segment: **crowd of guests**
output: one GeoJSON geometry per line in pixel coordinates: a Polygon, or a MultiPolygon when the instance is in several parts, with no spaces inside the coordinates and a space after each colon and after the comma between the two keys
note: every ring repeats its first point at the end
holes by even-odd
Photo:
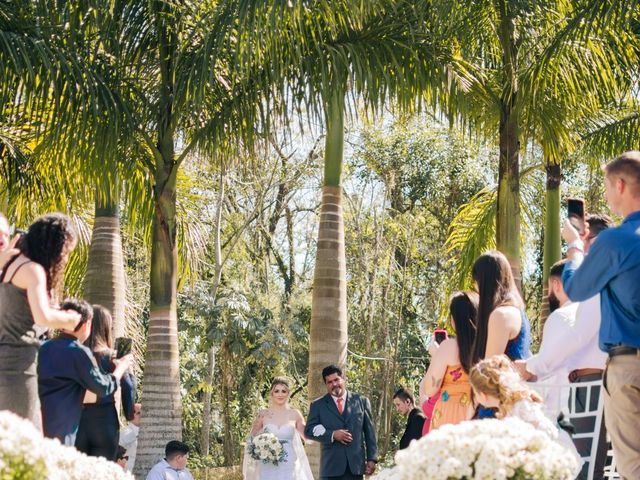
{"type": "MultiPolygon", "coordinates": [[[[26,232],[10,237],[9,223],[4,215],[0,214],[0,410],[9,410],[29,420],[48,438],[54,438],[91,456],[100,456],[118,463],[131,472],[134,466],[142,405],[135,403],[135,382],[130,372],[134,357],[129,353],[118,358],[114,349],[112,314],[101,305],[92,305],[83,300],[69,299],[60,302],[58,296],[66,262],[76,243],[76,234],[70,219],[63,214],[51,213],[36,219],[26,232]],[[123,417],[130,423],[121,431],[115,395],[119,396],[123,417]]],[[[167,446],[171,459],[186,456],[188,449],[179,441],[167,446]]]]}
{"type": "MultiPolygon", "coordinates": [[[[581,232],[567,219],[561,233],[567,244],[567,257],[550,268],[548,283],[550,314],[544,325],[539,351],[534,355],[530,354],[531,334],[523,300],[515,284],[507,258],[501,252],[488,252],[477,259],[472,270],[475,292],[458,292],[451,297],[450,310],[451,328],[456,336],[430,346],[431,363],[420,385],[420,398],[424,416],[414,408],[412,395],[402,388],[393,400],[399,412],[409,416],[401,447],[406,447],[410,441],[446,424],[453,424],[475,418],[516,416],[563,440],[563,433],[558,427],[579,433],[595,432],[595,424],[586,417],[568,425],[560,419],[556,426],[549,421],[549,412],[560,412],[571,401],[579,412],[594,411],[601,393],[604,398],[604,412],[592,478],[603,478],[607,447],[606,436],[610,436],[619,475],[624,479],[640,478],[640,351],[640,152],[626,152],[604,167],[606,199],[611,211],[624,219],[618,227],[607,215],[587,215],[581,232]],[[574,388],[575,398],[569,399],[561,395],[563,388],[554,388],[543,398],[524,382],[543,382],[553,387],[602,380],[603,391],[588,396],[586,388],[574,388]]],[[[579,438],[573,442],[581,456],[588,456],[589,439],[579,438]]],[[[587,478],[586,464],[578,478],[587,478]]]]}
{"type": "MultiPolygon", "coordinates": [[[[627,152],[604,167],[606,198],[612,212],[624,219],[617,228],[606,215],[588,215],[582,232],[566,220],[562,233],[567,245],[567,258],[551,267],[548,284],[550,311],[538,353],[531,355],[531,326],[507,257],[496,250],[485,253],[476,260],[471,271],[475,291],[454,293],[449,308],[453,337],[430,344],[431,363],[420,384],[420,412],[410,392],[400,388],[393,397],[397,410],[408,417],[400,447],[444,425],[477,418],[517,416],[563,442],[563,434],[544,412],[561,410],[568,399],[552,395],[541,396],[524,382],[544,382],[560,385],[601,380],[605,409],[593,478],[602,478],[606,452],[606,431],[610,436],[619,473],[623,479],[640,479],[640,298],[640,152],[627,152]]],[[[113,349],[111,314],[104,307],[73,299],[61,301],[58,296],[67,259],[77,242],[70,218],[58,213],[40,216],[25,233],[10,240],[8,220],[0,214],[0,410],[9,410],[31,421],[47,435],[91,455],[102,456],[132,469],[141,408],[135,401],[131,353],[117,358],[113,349]],[[130,422],[121,435],[115,393],[120,393],[124,416],[130,422]]],[[[291,428],[323,444],[323,472],[332,472],[337,464],[353,479],[373,472],[378,458],[368,398],[346,392],[344,377],[340,368],[331,365],[321,372],[329,393],[312,404],[307,422],[295,417],[291,428]],[[364,423],[355,430],[344,427],[353,412],[361,412],[364,423]],[[357,452],[340,448],[359,443],[357,452]],[[362,451],[362,437],[368,448],[362,451]]],[[[164,478],[168,468],[184,479],[191,478],[186,468],[187,446],[174,440],[166,445],[166,457],[149,472],[148,479],[164,478]]],[[[272,384],[273,407],[259,428],[279,427],[281,422],[265,423],[269,414],[276,418],[279,408],[289,416],[287,383],[272,384]]],[[[572,401],[585,411],[592,410],[585,392],[578,388],[572,401]]],[[[260,478],[282,477],[283,465],[270,477],[263,473],[260,478]]],[[[595,426],[577,424],[571,427],[583,432],[595,426]]],[[[582,455],[589,445],[575,444],[582,455]]]]}

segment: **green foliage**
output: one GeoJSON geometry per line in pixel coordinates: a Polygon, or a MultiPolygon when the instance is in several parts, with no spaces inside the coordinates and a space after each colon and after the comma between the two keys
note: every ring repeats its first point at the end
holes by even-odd
{"type": "Polygon", "coordinates": [[[404,422],[394,415],[391,398],[395,388],[401,384],[417,391],[417,385],[428,364],[426,340],[439,318],[440,307],[446,297],[447,279],[452,275],[443,252],[449,226],[459,206],[469,201],[492,174],[490,167],[480,160],[486,151],[481,145],[471,143],[458,132],[425,117],[385,120],[383,126],[365,128],[359,138],[349,170],[353,172],[345,187],[350,194],[345,212],[350,330],[349,387],[371,396],[383,453],[393,451],[404,422]]]}

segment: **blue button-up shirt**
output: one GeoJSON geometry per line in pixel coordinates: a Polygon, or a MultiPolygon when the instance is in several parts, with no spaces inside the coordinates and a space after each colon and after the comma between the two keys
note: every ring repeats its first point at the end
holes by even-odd
{"type": "Polygon", "coordinates": [[[86,347],[80,344],[75,337],[63,334],[58,338],[45,342],[40,349],[38,363],[38,385],[42,411],[44,435],[51,438],[57,438],[66,444],[68,439],[72,441],[78,428],[82,410],[82,400],[87,389],[100,397],[112,394],[116,390],[117,382],[114,375],[103,373],[98,366],[91,351],[86,347]]]}
{"type": "Polygon", "coordinates": [[[607,229],[600,233],[581,264],[574,260],[565,265],[563,276],[564,290],[572,301],[584,301],[598,293],[601,293],[601,324],[599,336],[599,347],[607,353],[614,346],[624,346],[640,348],[640,210],[629,215],[619,227],[607,229]]]}

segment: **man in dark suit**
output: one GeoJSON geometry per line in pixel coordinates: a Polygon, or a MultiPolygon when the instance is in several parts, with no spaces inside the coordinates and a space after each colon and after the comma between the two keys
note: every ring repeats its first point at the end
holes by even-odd
{"type": "Polygon", "coordinates": [[[361,395],[347,391],[343,372],[339,367],[333,365],[323,368],[322,375],[329,394],[312,401],[304,435],[321,443],[321,458],[320,475],[322,480],[326,479],[359,480],[363,478],[363,474],[370,475],[375,471],[377,460],[377,446],[369,399],[361,395]]]}
{"type": "Polygon", "coordinates": [[[395,393],[393,397],[393,403],[399,413],[404,416],[408,416],[405,432],[400,440],[399,449],[407,448],[412,440],[421,438],[425,420],[425,416],[420,409],[416,408],[414,403],[414,399],[411,393],[401,386],[395,393]]]}

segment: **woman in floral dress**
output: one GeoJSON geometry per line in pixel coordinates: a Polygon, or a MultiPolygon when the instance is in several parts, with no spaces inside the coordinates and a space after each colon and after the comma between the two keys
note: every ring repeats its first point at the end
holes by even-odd
{"type": "Polygon", "coordinates": [[[431,430],[436,429],[445,424],[455,424],[472,418],[474,411],[468,374],[471,367],[472,348],[475,337],[475,321],[478,303],[478,296],[473,292],[458,292],[452,296],[450,304],[450,313],[456,336],[445,340],[439,345],[434,342],[430,348],[431,358],[431,363],[421,383],[420,390],[422,395],[431,397],[440,393],[439,397],[435,404],[431,418],[431,430]]]}

